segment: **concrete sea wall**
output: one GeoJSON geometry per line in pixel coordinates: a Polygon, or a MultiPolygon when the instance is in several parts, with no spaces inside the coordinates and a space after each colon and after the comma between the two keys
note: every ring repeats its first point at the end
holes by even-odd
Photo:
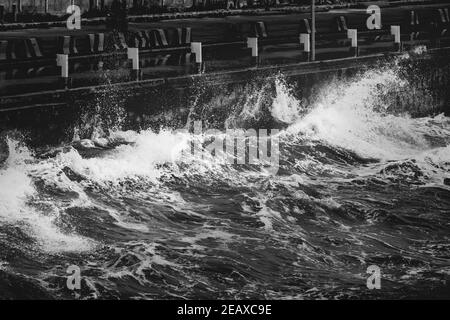
{"type": "MultiPolygon", "coordinates": [[[[229,97],[241,97],[250,91],[257,92],[267,89],[268,104],[273,94],[275,79],[281,74],[292,86],[297,98],[306,105],[315,98],[318,92],[332,82],[346,81],[364,70],[390,64],[397,56],[379,56],[366,57],[253,69],[249,69],[194,76],[182,76],[169,79],[159,79],[102,86],[52,91],[6,98],[0,98],[0,104],[11,109],[0,112],[0,126],[6,130],[16,129],[29,133],[30,143],[37,145],[51,143],[58,143],[72,139],[75,127],[83,137],[89,137],[95,127],[101,126],[105,129],[121,126],[127,129],[140,130],[138,129],[169,127],[174,128],[184,126],[193,107],[199,107],[199,114],[210,116],[209,123],[223,123],[222,118],[228,115],[237,102],[229,97]]],[[[389,112],[400,113],[407,112],[415,116],[427,115],[450,111],[450,59],[449,50],[437,50],[424,55],[405,60],[401,76],[411,84],[400,90],[392,89],[384,96],[385,100],[380,102],[388,107],[389,112]]],[[[256,126],[272,126],[277,124],[269,123],[257,123],[256,126]]]]}

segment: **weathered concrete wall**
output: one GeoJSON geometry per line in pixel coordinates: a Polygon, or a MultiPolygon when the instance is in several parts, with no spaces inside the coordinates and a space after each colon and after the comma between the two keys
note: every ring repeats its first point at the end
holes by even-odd
{"type": "MultiPolygon", "coordinates": [[[[245,94],[266,89],[268,102],[273,98],[274,80],[280,70],[294,90],[297,99],[307,106],[330,81],[345,81],[352,78],[362,70],[371,67],[377,67],[392,60],[388,57],[366,58],[351,60],[331,61],[318,64],[266,68],[259,70],[251,70],[247,69],[225,74],[208,74],[175,78],[165,81],[161,79],[102,86],[23,95],[12,98],[0,98],[0,106],[12,109],[0,113],[0,128],[7,130],[17,129],[29,133],[36,145],[57,143],[73,137],[73,127],[81,122],[87,131],[78,133],[83,137],[90,137],[92,126],[86,125],[83,121],[99,117],[106,126],[115,126],[117,118],[125,120],[124,129],[129,129],[169,127],[175,128],[185,125],[188,115],[194,120],[197,113],[208,120],[209,125],[221,124],[245,94]],[[192,105],[197,109],[192,112],[192,105]],[[124,117],[116,116],[124,113],[124,117]]],[[[450,58],[449,51],[445,50],[411,60],[405,60],[402,77],[412,85],[402,90],[392,89],[380,101],[389,112],[396,113],[407,112],[414,116],[428,115],[443,112],[450,116],[450,58]]],[[[251,127],[272,127],[273,123],[265,124],[266,118],[260,118],[251,127]]],[[[272,121],[270,116],[267,121],[272,121]]]]}

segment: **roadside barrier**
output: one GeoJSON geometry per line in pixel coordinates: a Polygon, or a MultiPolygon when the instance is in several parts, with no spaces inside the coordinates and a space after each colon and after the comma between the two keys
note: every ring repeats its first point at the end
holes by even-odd
{"type": "Polygon", "coordinates": [[[113,34],[112,36],[113,42],[113,46],[115,50],[123,50],[128,48],[128,46],[126,42],[125,36],[123,33],[119,33],[117,34],[113,34]]]}
{"type": "Polygon", "coordinates": [[[16,59],[15,50],[14,51],[15,46],[14,42],[10,40],[1,40],[0,43],[0,61],[3,61],[16,59]]]}
{"type": "Polygon", "coordinates": [[[178,65],[190,65],[192,61],[193,57],[192,53],[188,52],[189,53],[181,54],[180,54],[179,58],[178,65]]]}
{"type": "Polygon", "coordinates": [[[190,45],[192,36],[191,27],[184,27],[182,28],[163,29],[159,29],[143,30],[134,32],[132,36],[132,42],[135,47],[143,49],[155,48],[174,47],[190,45]]]}
{"type": "Polygon", "coordinates": [[[336,31],[339,32],[346,32],[348,30],[348,26],[346,17],[342,16],[336,17],[336,31]]]}
{"type": "Polygon", "coordinates": [[[0,40],[0,61],[4,61],[15,60],[19,58],[23,59],[40,58],[43,56],[39,45],[36,38],[28,38],[30,39],[13,40],[0,40]]]}
{"type": "Polygon", "coordinates": [[[134,47],[139,48],[146,48],[147,46],[147,42],[145,38],[145,37],[142,36],[142,32],[136,32],[134,35],[133,39],[134,43],[134,47]]]}
{"type": "Polygon", "coordinates": [[[76,41],[75,37],[69,36],[62,36],[64,37],[60,37],[60,43],[58,53],[62,53],[66,55],[78,54],[78,50],[76,46],[76,41]]]}
{"type": "Polygon", "coordinates": [[[150,32],[153,37],[153,43],[154,47],[166,47],[168,46],[168,42],[166,37],[166,33],[165,30],[161,29],[153,29],[155,30],[151,30],[150,32]]]}
{"type": "Polygon", "coordinates": [[[410,10],[409,15],[409,20],[408,29],[407,29],[410,35],[410,40],[412,41],[420,38],[420,34],[423,28],[422,20],[418,12],[414,10],[410,10]]]}
{"type": "Polygon", "coordinates": [[[410,13],[410,25],[414,27],[420,26],[421,24],[420,22],[418,13],[414,10],[411,10],[410,13]]]}
{"type": "Polygon", "coordinates": [[[31,54],[30,58],[39,58],[43,56],[38,42],[36,38],[30,38],[26,40],[26,46],[31,54]]]}
{"type": "Polygon", "coordinates": [[[438,32],[440,36],[446,36],[448,35],[448,31],[450,28],[450,23],[449,8],[442,8],[437,10],[437,21],[436,25],[437,29],[437,34],[438,32]]]}
{"type": "Polygon", "coordinates": [[[105,47],[104,45],[105,41],[105,37],[104,33],[98,33],[94,34],[88,34],[90,46],[90,52],[93,53],[99,53],[103,52],[105,47]]]}
{"type": "MultiPolygon", "coordinates": [[[[370,53],[395,48],[400,49],[402,45],[407,49],[411,46],[429,43],[434,46],[447,45],[450,38],[450,7],[438,6],[427,10],[406,8],[389,18],[384,19],[385,26],[368,31],[366,27],[367,14],[363,12],[350,12],[344,15],[340,13],[327,15],[318,19],[316,27],[316,52],[327,52],[331,58],[333,51],[346,52],[355,50],[355,54],[366,52],[370,53]]],[[[55,54],[78,55],[88,55],[127,49],[128,46],[143,49],[176,48],[182,46],[190,47],[192,43],[192,33],[194,27],[177,26],[169,28],[159,28],[133,31],[127,34],[121,33],[98,33],[94,32],[59,36],[28,37],[0,39],[0,63],[6,64],[13,60],[18,62],[42,58],[53,58],[55,54]]],[[[300,45],[300,50],[306,53],[310,52],[312,27],[310,19],[288,16],[284,19],[276,19],[270,15],[246,21],[220,21],[217,27],[207,30],[195,29],[197,42],[209,44],[224,43],[245,43],[246,39],[255,38],[260,50],[248,43],[246,44],[252,48],[252,55],[260,55],[265,45],[284,43],[300,45]]]]}
{"type": "Polygon", "coordinates": [[[449,9],[447,8],[440,8],[442,9],[438,9],[439,15],[441,19],[441,23],[446,24],[448,24],[450,20],[449,13],[449,9]]]}
{"type": "Polygon", "coordinates": [[[192,36],[191,27],[185,27],[181,28],[177,28],[177,32],[178,38],[177,37],[178,43],[178,45],[182,46],[183,45],[188,45],[190,44],[192,40],[192,36]]]}
{"type": "Polygon", "coordinates": [[[267,38],[268,36],[268,35],[265,22],[259,21],[254,24],[254,35],[258,38],[267,38]]]}

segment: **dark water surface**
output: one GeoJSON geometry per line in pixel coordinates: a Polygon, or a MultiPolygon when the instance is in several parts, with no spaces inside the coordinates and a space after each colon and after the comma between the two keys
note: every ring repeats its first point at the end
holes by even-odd
{"type": "Polygon", "coordinates": [[[387,101],[392,89],[412,90],[414,84],[401,79],[395,66],[365,72],[346,82],[331,83],[320,90],[315,100],[301,101],[282,76],[275,79],[274,90],[269,94],[262,89],[215,97],[209,105],[193,105],[189,122],[196,117],[219,128],[272,128],[263,125],[271,124],[279,129],[279,168],[275,175],[263,165],[230,165],[213,157],[201,158],[182,151],[188,149],[192,140],[205,142],[209,137],[177,133],[169,128],[156,132],[151,130],[129,131],[112,128],[108,134],[99,128],[86,141],[79,131],[72,142],[46,150],[29,148],[14,132],[7,137],[8,155],[0,170],[0,298],[69,298],[196,299],[293,298],[297,299],[338,298],[450,298],[450,185],[450,131],[450,118],[440,113],[416,118],[394,109],[397,100],[387,101]],[[66,268],[71,265],[80,266],[82,274],[82,289],[75,293],[66,288],[66,268]],[[367,268],[370,264],[379,266],[382,274],[381,290],[367,290],[367,268]],[[238,101],[231,110],[215,112],[232,99],[238,101]]]}

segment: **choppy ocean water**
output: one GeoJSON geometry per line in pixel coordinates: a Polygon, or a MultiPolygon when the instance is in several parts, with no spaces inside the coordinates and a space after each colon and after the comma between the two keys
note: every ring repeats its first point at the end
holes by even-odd
{"type": "Polygon", "coordinates": [[[395,112],[383,104],[388,91],[394,86],[410,86],[400,79],[394,67],[364,72],[345,83],[338,83],[322,88],[316,100],[306,103],[298,100],[283,77],[275,80],[276,89],[268,109],[260,103],[261,92],[247,92],[248,97],[240,107],[229,114],[219,126],[249,129],[249,123],[276,123],[279,129],[279,168],[275,175],[262,165],[238,165],[219,161],[213,157],[200,158],[187,152],[193,140],[206,142],[209,137],[177,132],[170,128],[159,130],[124,131],[117,129],[82,140],[76,134],[72,142],[41,151],[30,148],[14,134],[6,138],[7,150],[0,171],[0,298],[163,299],[266,299],[403,298],[429,297],[450,298],[450,184],[450,119],[444,115],[435,114],[413,119],[407,112],[395,112]],[[82,289],[75,292],[66,287],[67,269],[72,264],[81,268],[82,289]],[[367,290],[367,268],[376,264],[382,273],[381,290],[367,290]]]}

